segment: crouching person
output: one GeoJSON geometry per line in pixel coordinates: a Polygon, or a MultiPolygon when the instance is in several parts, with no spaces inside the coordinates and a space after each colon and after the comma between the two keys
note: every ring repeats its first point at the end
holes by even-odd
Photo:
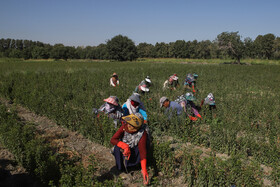
{"type": "Polygon", "coordinates": [[[118,124],[118,123],[120,119],[123,115],[123,111],[120,105],[119,104],[119,99],[115,96],[111,96],[107,98],[102,101],[106,101],[105,102],[99,109],[93,108],[92,114],[93,113],[95,118],[96,115],[99,119],[100,114],[103,114],[108,115],[109,118],[113,120],[116,129],[118,124]]]}
{"type": "Polygon", "coordinates": [[[212,93],[209,93],[206,98],[204,98],[201,102],[200,107],[203,108],[203,106],[208,105],[209,107],[210,114],[213,115],[214,119],[216,117],[216,113],[213,111],[216,111],[216,106],[215,99],[212,93]]]}
{"type": "Polygon", "coordinates": [[[144,185],[147,185],[149,182],[148,172],[146,167],[147,163],[147,146],[148,136],[146,126],[143,122],[142,116],[137,113],[135,114],[131,114],[127,116],[122,117],[121,121],[122,125],[114,135],[111,139],[111,142],[114,146],[115,144],[113,153],[116,161],[116,165],[119,171],[124,169],[127,170],[127,167],[135,166],[140,163],[141,165],[144,185]]]}

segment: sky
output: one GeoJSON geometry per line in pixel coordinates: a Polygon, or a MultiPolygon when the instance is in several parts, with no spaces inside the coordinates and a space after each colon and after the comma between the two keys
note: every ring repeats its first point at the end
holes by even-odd
{"type": "Polygon", "coordinates": [[[48,43],[52,45],[61,43],[67,46],[96,46],[107,41],[120,34],[129,38],[137,45],[143,42],[154,44],[157,42],[163,42],[167,43],[179,40],[191,41],[196,40],[200,41],[205,40],[213,41],[221,32],[234,32],[238,31],[242,39],[249,37],[254,40],[258,35],[264,35],[270,33],[280,37],[280,14],[279,10],[280,4],[280,0],[0,0],[0,38],[24,39],[48,43]]]}

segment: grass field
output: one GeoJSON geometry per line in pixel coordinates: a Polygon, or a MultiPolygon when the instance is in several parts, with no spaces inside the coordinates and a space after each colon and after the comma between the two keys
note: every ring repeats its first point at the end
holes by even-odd
{"type": "MultiPolygon", "coordinates": [[[[97,126],[92,119],[91,111],[92,107],[98,107],[103,103],[103,99],[111,95],[115,95],[119,97],[121,103],[124,103],[144,77],[150,75],[153,84],[150,93],[142,97],[148,114],[150,128],[156,142],[162,143],[154,147],[155,158],[159,168],[167,173],[176,160],[166,159],[166,167],[160,166],[160,160],[168,157],[173,158],[177,155],[162,155],[170,150],[167,145],[176,141],[182,143],[189,142],[194,145],[209,148],[216,153],[226,154],[231,157],[228,162],[213,160],[216,156],[210,155],[210,159],[196,160],[199,153],[186,153],[182,158],[181,170],[185,172],[185,183],[192,185],[251,185],[255,184],[262,185],[263,178],[270,179],[272,185],[279,185],[280,181],[280,97],[280,69],[279,62],[266,62],[270,65],[264,65],[259,61],[249,61],[259,65],[230,65],[220,64],[221,61],[210,61],[206,64],[196,63],[178,63],[184,61],[169,59],[143,59],[136,62],[74,61],[67,62],[63,61],[25,61],[10,59],[0,59],[0,96],[29,108],[36,113],[53,119],[60,125],[80,132],[85,136],[106,146],[110,146],[109,141],[115,130],[106,120],[102,123],[103,127],[97,126]],[[210,92],[214,94],[217,107],[216,118],[205,114],[200,122],[191,122],[187,120],[179,124],[167,122],[164,114],[164,110],[159,107],[159,100],[161,96],[166,96],[173,100],[178,96],[185,93],[182,86],[186,73],[195,73],[199,75],[197,83],[198,91],[196,105],[210,92]],[[177,91],[162,90],[163,83],[173,72],[178,74],[181,86],[177,91]],[[119,75],[120,83],[118,88],[109,87],[109,78],[114,71],[119,75]],[[267,176],[260,176],[256,169],[263,165],[272,168],[272,172],[267,176]],[[174,137],[173,142],[164,142],[162,136],[174,137]],[[216,176],[211,176],[210,167],[216,176]]],[[[190,60],[185,62],[196,62],[196,60],[190,60]]]]}

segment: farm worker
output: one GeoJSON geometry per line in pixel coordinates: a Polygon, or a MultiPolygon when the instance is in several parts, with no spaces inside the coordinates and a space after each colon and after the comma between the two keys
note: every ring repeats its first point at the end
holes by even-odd
{"type": "Polygon", "coordinates": [[[149,92],[149,88],[150,88],[152,82],[151,81],[150,77],[148,76],[143,80],[142,80],[140,84],[135,88],[135,92],[137,93],[141,93],[143,94],[149,92]]]}
{"type": "Polygon", "coordinates": [[[209,105],[209,110],[216,109],[215,99],[212,93],[209,93],[206,98],[204,98],[201,102],[200,107],[202,107],[204,105],[209,105]]]}
{"type": "Polygon", "coordinates": [[[176,87],[179,86],[179,82],[178,79],[179,79],[176,73],[175,73],[169,77],[168,80],[165,81],[163,85],[163,89],[164,89],[168,88],[172,90],[176,90],[176,87]]]}
{"type": "Polygon", "coordinates": [[[169,120],[171,120],[171,119],[175,113],[177,117],[178,116],[181,116],[183,113],[183,109],[181,105],[173,101],[171,101],[166,97],[165,96],[160,98],[160,107],[164,107],[166,108],[166,112],[165,113],[168,117],[169,120]]]}
{"type": "Polygon", "coordinates": [[[195,88],[196,84],[196,81],[198,77],[198,75],[194,73],[195,74],[190,74],[190,73],[186,75],[186,78],[184,84],[184,88],[188,91],[192,91],[194,93],[196,92],[195,88]]]}
{"type": "Polygon", "coordinates": [[[106,115],[108,115],[108,117],[114,120],[115,128],[117,128],[117,125],[119,121],[123,114],[123,111],[120,105],[119,104],[119,99],[115,96],[111,96],[103,100],[106,102],[98,109],[94,108],[93,109],[93,113],[99,117],[102,113],[106,115]]]}
{"type": "Polygon", "coordinates": [[[110,86],[117,87],[115,86],[119,86],[119,82],[118,75],[114,72],[110,79],[110,86]]]}
{"type": "Polygon", "coordinates": [[[149,178],[146,166],[147,164],[147,148],[148,136],[146,128],[147,126],[143,123],[143,119],[141,118],[141,114],[137,113],[135,114],[131,114],[127,116],[122,117],[121,121],[122,125],[118,130],[112,137],[110,142],[114,145],[114,149],[113,154],[116,161],[116,165],[119,170],[125,169],[127,172],[127,167],[135,166],[140,163],[142,171],[144,185],[147,185],[149,182],[149,178]]]}
{"type": "MultiPolygon", "coordinates": [[[[186,101],[179,103],[183,106],[184,110],[188,116],[189,116],[190,120],[195,121],[199,118],[202,119],[202,116],[200,115],[196,106],[194,103],[194,102],[196,99],[194,95],[191,93],[189,92],[184,95],[185,99],[185,100],[186,101]],[[192,116],[195,115],[196,117],[192,116]]],[[[182,97],[181,95],[180,97],[182,97]]]]}
{"type": "Polygon", "coordinates": [[[141,95],[137,93],[133,93],[127,100],[123,105],[122,108],[124,112],[124,116],[126,116],[131,114],[140,113],[143,117],[145,125],[148,121],[147,114],[144,105],[141,101],[140,96],[141,95]]]}
{"type": "MultiPolygon", "coordinates": [[[[212,93],[209,93],[206,98],[204,98],[201,102],[200,106],[201,108],[205,105],[208,105],[209,107],[209,112],[210,110],[212,115],[212,111],[216,109],[216,106],[215,99],[212,93]]],[[[214,114],[214,117],[216,117],[216,114],[214,114]]]]}

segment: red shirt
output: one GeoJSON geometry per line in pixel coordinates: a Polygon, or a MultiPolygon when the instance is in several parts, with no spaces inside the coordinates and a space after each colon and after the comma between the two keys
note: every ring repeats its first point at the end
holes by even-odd
{"type": "MultiPolygon", "coordinates": [[[[146,159],[147,152],[146,147],[147,136],[147,132],[145,130],[138,144],[138,147],[140,155],[140,160],[145,159],[146,159]]],[[[123,124],[113,136],[110,141],[113,145],[117,145],[121,138],[123,138],[124,134],[125,131],[129,133],[133,133],[129,131],[128,132],[127,125],[126,123],[124,126],[123,124]]]]}

